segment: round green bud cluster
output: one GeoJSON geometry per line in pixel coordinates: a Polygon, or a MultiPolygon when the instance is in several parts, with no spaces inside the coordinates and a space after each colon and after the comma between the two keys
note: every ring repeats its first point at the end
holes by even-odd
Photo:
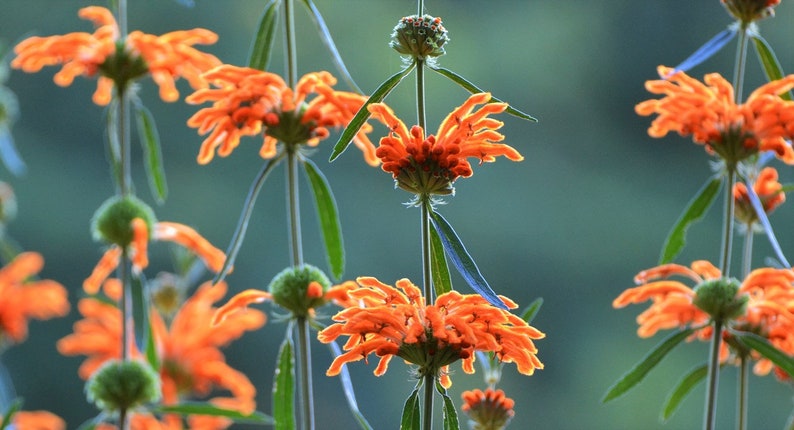
{"type": "Polygon", "coordinates": [[[427,15],[420,16],[415,15],[403,17],[395,27],[391,36],[392,40],[389,45],[401,54],[410,56],[417,59],[422,60],[428,57],[436,57],[446,54],[443,45],[449,41],[446,30],[444,27],[440,18],[427,15]]]}
{"type": "Polygon", "coordinates": [[[324,294],[331,284],[327,276],[319,268],[309,265],[304,265],[297,268],[288,268],[276,275],[271,282],[268,289],[272,296],[274,302],[280,306],[292,312],[295,317],[305,317],[309,314],[309,310],[325,304],[324,294]],[[310,284],[314,282],[318,283],[322,288],[321,294],[310,291],[310,284]]]}
{"type": "Polygon", "coordinates": [[[746,295],[736,296],[740,286],[739,281],[733,278],[728,279],[722,278],[720,279],[707,281],[700,284],[695,288],[695,297],[692,303],[711,316],[714,320],[721,321],[726,321],[738,317],[744,313],[748,298],[746,295]]]}
{"type": "Polygon", "coordinates": [[[132,220],[139,217],[145,221],[150,234],[156,219],[151,208],[140,200],[133,196],[120,197],[115,195],[103,203],[93,216],[91,228],[94,239],[117,245],[123,248],[129,245],[133,239],[132,220]]]}
{"type": "Polygon", "coordinates": [[[161,389],[159,375],[146,363],[134,360],[127,361],[109,360],[98,369],[88,380],[86,386],[86,394],[89,401],[95,404],[100,409],[106,412],[114,412],[120,410],[126,410],[140,406],[144,404],[157,402],[160,398],[161,389]]]}

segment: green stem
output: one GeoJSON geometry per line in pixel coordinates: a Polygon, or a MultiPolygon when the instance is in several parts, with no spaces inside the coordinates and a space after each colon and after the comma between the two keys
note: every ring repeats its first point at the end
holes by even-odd
{"type": "Polygon", "coordinates": [[[738,390],[739,389],[737,401],[737,430],[747,430],[747,419],[748,397],[749,365],[748,356],[743,354],[740,359],[739,384],[738,390]]]}
{"type": "Polygon", "coordinates": [[[432,284],[431,261],[430,226],[430,211],[432,211],[432,205],[430,201],[430,196],[426,195],[420,197],[421,203],[421,219],[420,223],[421,227],[422,266],[423,284],[423,291],[426,303],[430,304],[434,302],[434,290],[432,284]]]}
{"type": "Polygon", "coordinates": [[[290,238],[290,247],[292,264],[295,268],[303,265],[303,259],[301,233],[299,201],[299,193],[297,175],[298,154],[296,149],[290,148],[287,154],[287,183],[288,205],[288,214],[290,238]]]}
{"type": "Polygon", "coordinates": [[[417,109],[417,124],[427,133],[426,127],[425,100],[424,75],[424,60],[416,58],[416,81],[417,85],[416,87],[417,109]]]}
{"type": "Polygon", "coordinates": [[[706,404],[704,416],[704,430],[715,430],[716,408],[716,402],[719,378],[719,367],[720,369],[719,356],[720,346],[722,338],[721,334],[723,325],[722,321],[716,320],[713,323],[713,332],[708,365],[708,372],[706,400],[706,404]]]}
{"type": "Polygon", "coordinates": [[[285,0],[284,4],[285,16],[285,33],[286,45],[287,67],[287,82],[290,88],[295,88],[297,81],[297,51],[295,35],[294,10],[293,5],[293,0],[285,0]]]}
{"type": "Polygon", "coordinates": [[[730,271],[731,251],[733,239],[733,224],[735,205],[732,191],[735,180],[735,166],[727,166],[725,196],[725,206],[721,256],[721,264],[720,268],[722,272],[722,276],[726,277],[730,276],[730,271]]]}
{"type": "Polygon", "coordinates": [[[750,272],[752,267],[752,262],[753,244],[754,234],[752,229],[754,225],[751,223],[746,224],[746,229],[745,236],[743,245],[742,268],[742,279],[746,278],[750,272]]]}
{"type": "Polygon", "coordinates": [[[424,1],[422,0],[418,0],[418,11],[417,13],[420,18],[423,15],[424,11],[424,1]]]}
{"type": "Polygon", "coordinates": [[[431,430],[433,426],[433,398],[434,390],[435,376],[431,374],[426,374],[424,377],[424,383],[425,387],[424,392],[424,403],[423,424],[422,430],[431,430]]]}
{"type": "Polygon", "coordinates": [[[745,70],[748,41],[748,26],[744,23],[740,29],[735,62],[733,81],[735,102],[738,104],[742,101],[743,83],[745,74],[745,70]]]}
{"type": "Polygon", "coordinates": [[[311,349],[309,340],[310,336],[309,333],[310,327],[305,317],[298,317],[297,321],[298,341],[297,350],[299,358],[299,379],[300,383],[299,390],[299,395],[302,400],[301,404],[302,410],[301,420],[303,429],[314,429],[314,408],[312,395],[313,389],[311,370],[311,349]]]}

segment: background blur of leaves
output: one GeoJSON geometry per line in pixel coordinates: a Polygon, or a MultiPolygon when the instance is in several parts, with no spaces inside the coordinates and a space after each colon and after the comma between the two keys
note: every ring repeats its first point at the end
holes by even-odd
{"type": "MultiPolygon", "coordinates": [[[[525,156],[523,163],[500,163],[479,167],[476,181],[462,181],[443,213],[461,234],[493,288],[524,305],[541,295],[545,304],[533,324],[548,334],[538,345],[546,369],[529,378],[506,375],[501,386],[518,404],[513,428],[575,429],[580,428],[686,428],[700,421],[704,389],[698,388],[666,426],[657,423],[661,404],[677,379],[702,359],[707,345],[698,343],[676,350],[632,395],[603,406],[599,400],[608,386],[658,341],[636,338],[633,310],[611,310],[611,299],[631,284],[634,273],[656,264],[664,237],[689,199],[709,175],[708,158],[702,148],[674,135],[659,141],[646,136],[649,119],[634,115],[633,105],[649,96],[642,87],[658,64],[675,65],[731,22],[717,0],[620,1],[428,0],[428,12],[442,17],[452,39],[440,63],[541,120],[535,125],[505,115],[507,141],[525,156]]],[[[25,248],[41,252],[47,261],[42,277],[57,279],[69,288],[73,304],[99,253],[87,228],[92,214],[112,189],[104,152],[102,110],[90,102],[95,82],[79,79],[66,90],[54,85],[51,71],[31,75],[13,71],[6,85],[19,96],[21,116],[12,133],[28,169],[26,177],[12,179],[6,170],[0,176],[15,186],[20,211],[8,231],[25,248]]],[[[232,156],[201,167],[194,162],[201,139],[184,124],[196,107],[161,103],[151,82],[144,82],[141,96],[158,121],[169,182],[169,199],[157,210],[159,218],[190,223],[222,249],[228,243],[249,184],[262,164],[255,141],[247,139],[232,156]]],[[[419,278],[418,214],[401,206],[408,196],[394,189],[389,175],[366,166],[357,151],[349,151],[322,169],[331,183],[338,201],[347,252],[346,278],[369,274],[390,282],[402,277],[419,278]]],[[[80,359],[59,357],[53,342],[70,332],[76,311],[70,317],[32,325],[30,339],[3,354],[4,363],[28,409],[47,408],[68,419],[71,428],[91,416],[76,371],[80,359]]],[[[392,27],[401,16],[416,12],[413,0],[316,0],[345,62],[359,85],[367,92],[402,67],[399,58],[387,45],[392,27]]],[[[206,49],[228,63],[243,64],[264,2],[251,0],[220,1],[198,0],[192,9],[169,1],[143,1],[130,3],[130,27],[156,33],[203,26],[221,35],[219,43],[206,49]]],[[[276,174],[262,192],[234,273],[227,278],[232,292],[265,286],[288,262],[285,228],[283,178],[276,174]]],[[[90,24],[76,18],[77,9],[93,1],[1,0],[0,5],[0,38],[12,44],[28,34],[47,35],[90,30],[90,24]]],[[[272,370],[282,329],[273,324],[246,336],[226,351],[231,365],[244,371],[259,388],[259,409],[269,413],[272,370]]],[[[378,414],[377,422],[397,423],[402,403],[412,387],[407,372],[394,371],[377,380],[371,373],[375,363],[350,367],[363,413],[378,414]]],[[[792,407],[792,391],[770,378],[751,377],[750,426],[781,428],[792,407]]],[[[761,22],[762,33],[774,48],[785,71],[794,71],[794,54],[788,44],[794,34],[794,5],[783,1],[775,18],[761,22]]],[[[714,210],[690,230],[688,246],[677,261],[717,258],[720,215],[714,210]]],[[[434,131],[443,115],[466,98],[467,93],[436,74],[428,74],[428,125],[434,131]]],[[[299,13],[299,73],[334,67],[306,14],[299,13]]],[[[336,379],[316,376],[318,423],[334,416],[334,428],[352,428],[336,379]]],[[[794,252],[794,203],[787,204],[770,216],[785,252],[794,252]]],[[[735,369],[730,368],[721,380],[718,428],[733,422],[735,369]]],[[[306,261],[324,266],[323,250],[314,216],[303,218],[306,261]]],[[[730,74],[734,43],[690,73],[698,78],[712,70],[730,74]]],[[[411,118],[412,88],[403,84],[387,99],[404,118],[411,118]]],[[[454,365],[455,383],[450,393],[457,404],[461,390],[481,385],[481,375],[467,376],[454,365]]],[[[755,88],[764,78],[755,58],[750,56],[746,88],[755,88]]],[[[141,196],[151,202],[139,158],[135,160],[135,180],[141,196]]],[[[329,360],[325,349],[314,348],[316,368],[324,369],[329,360]]],[[[320,145],[317,163],[327,159],[333,143],[320,145]]],[[[758,262],[771,252],[759,238],[758,262]]],[[[168,252],[151,260],[167,270],[168,252]]],[[[273,56],[272,71],[282,71],[279,51],[273,56]]],[[[793,173],[783,168],[781,182],[792,182],[793,173]]],[[[314,214],[305,188],[306,214],[314,214]]]]}

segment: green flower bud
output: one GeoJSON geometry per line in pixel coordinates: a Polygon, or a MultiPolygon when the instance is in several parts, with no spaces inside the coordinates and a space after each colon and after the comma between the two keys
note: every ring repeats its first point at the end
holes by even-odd
{"type": "Polygon", "coordinates": [[[449,41],[446,30],[444,27],[440,18],[427,15],[420,16],[412,15],[413,16],[403,17],[393,30],[390,46],[396,50],[401,54],[410,56],[417,59],[422,60],[428,57],[436,57],[446,54],[443,45],[449,41]]]}
{"type": "Polygon", "coordinates": [[[86,386],[86,394],[89,401],[95,404],[100,409],[106,412],[113,412],[123,409],[127,410],[141,405],[158,401],[161,392],[159,375],[146,363],[134,360],[128,361],[109,360],[98,369],[88,380],[86,386]]]}
{"type": "Polygon", "coordinates": [[[285,269],[273,278],[269,286],[269,290],[275,303],[293,313],[297,317],[304,317],[308,315],[310,309],[321,306],[325,304],[324,295],[331,283],[325,274],[319,269],[310,265],[303,265],[302,267],[285,269]]]}
{"type": "Polygon", "coordinates": [[[144,220],[150,233],[156,221],[154,213],[150,207],[135,197],[131,196],[122,197],[114,196],[103,203],[93,216],[91,227],[94,239],[117,245],[124,248],[130,244],[133,238],[133,232],[131,224],[133,219],[140,218],[144,220]]]}
{"type": "Polygon", "coordinates": [[[743,314],[748,300],[748,296],[736,296],[740,286],[739,281],[733,278],[727,279],[722,277],[721,279],[706,281],[698,285],[695,289],[695,297],[693,300],[693,304],[710,315],[714,320],[725,321],[733,319],[743,314]]]}

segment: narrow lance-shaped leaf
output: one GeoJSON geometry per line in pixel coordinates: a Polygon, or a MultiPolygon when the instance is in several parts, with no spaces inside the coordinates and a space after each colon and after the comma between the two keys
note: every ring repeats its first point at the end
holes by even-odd
{"type": "Polygon", "coordinates": [[[539,311],[543,303],[543,298],[537,298],[528,306],[522,314],[521,317],[529,325],[535,317],[539,311]]]}
{"type": "Polygon", "coordinates": [[[154,406],[152,412],[161,413],[177,414],[185,416],[190,415],[202,415],[228,418],[236,422],[243,423],[251,423],[271,425],[274,423],[273,419],[265,414],[258,411],[249,414],[245,414],[236,410],[219,407],[210,403],[200,402],[185,402],[174,405],[162,405],[154,406]]]}
{"type": "Polygon", "coordinates": [[[344,271],[345,258],[341,226],[336,203],[328,181],[315,164],[310,159],[303,159],[303,164],[310,183],[314,198],[317,214],[326,251],[326,256],[334,279],[340,279],[344,271]]]}
{"type": "Polygon", "coordinates": [[[405,402],[401,419],[400,430],[420,430],[420,413],[419,390],[417,387],[411,394],[405,402]]]}
{"type": "Polygon", "coordinates": [[[667,421],[674,413],[678,408],[683,400],[699,382],[707,376],[708,367],[705,363],[693,369],[687,374],[682,379],[671,393],[665,402],[662,414],[662,420],[667,421]]]}
{"type": "MultiPolygon", "coordinates": [[[[486,92],[474,84],[456,73],[446,68],[429,66],[431,69],[448,78],[472,94],[486,92]]],[[[509,114],[528,121],[537,122],[538,120],[530,115],[523,112],[515,108],[508,104],[508,106],[505,112],[509,114]]],[[[488,103],[500,102],[498,103],[504,103],[502,100],[492,96],[488,103]]]]}
{"type": "Polygon", "coordinates": [[[145,286],[145,282],[142,278],[142,273],[132,277],[130,285],[131,289],[132,305],[132,312],[134,331],[134,336],[136,345],[139,351],[146,351],[149,340],[150,333],[151,335],[149,310],[150,308],[149,296],[146,291],[145,286]]]}
{"type": "Polygon", "coordinates": [[[631,370],[618,380],[608,391],[602,401],[605,403],[620,396],[642,381],[647,374],[651,370],[674,348],[694,332],[692,328],[687,329],[674,333],[659,344],[640,362],[634,366],[631,370]]]}
{"type": "Polygon", "coordinates": [[[295,429],[295,417],[294,394],[295,384],[294,363],[293,348],[290,336],[291,330],[288,330],[284,340],[280,348],[278,361],[274,377],[273,400],[273,416],[275,423],[274,428],[277,430],[291,430],[295,429]]]}
{"type": "Polygon", "coordinates": [[[436,296],[443,294],[452,290],[452,285],[444,249],[443,244],[438,234],[435,229],[430,229],[430,233],[431,269],[432,280],[436,296]]]}
{"type": "MultiPolygon", "coordinates": [[[[782,79],[784,75],[782,68],[773,50],[766,40],[757,33],[752,33],[751,37],[753,41],[756,52],[769,81],[772,81],[782,79]]],[[[788,91],[780,95],[780,97],[786,100],[792,100],[791,93],[788,91]]]]}
{"type": "Polygon", "coordinates": [[[722,48],[735,37],[739,30],[737,26],[733,25],[728,28],[720,32],[702,46],[678,65],[674,69],[685,72],[698,65],[712,56],[722,48]]]}
{"type": "Polygon", "coordinates": [[[777,366],[789,375],[794,375],[794,359],[771,344],[764,338],[756,334],[748,332],[732,331],[731,333],[741,342],[745,345],[754,350],[777,366]]]}
{"type": "Polygon", "coordinates": [[[280,4],[280,0],[269,0],[265,6],[264,11],[259,23],[257,34],[253,40],[249,54],[248,67],[259,70],[266,70],[268,66],[277,22],[278,8],[280,4]]]}
{"type": "Polygon", "coordinates": [[[762,204],[753,187],[753,184],[748,183],[746,187],[749,199],[758,219],[761,224],[778,259],[785,267],[791,267],[788,262],[783,253],[779,243],[777,240],[762,204]]]}
{"type": "Polygon", "coordinates": [[[352,89],[360,94],[364,93],[356,84],[346,67],[339,53],[321,14],[315,5],[311,0],[303,0],[304,5],[309,9],[310,15],[318,29],[321,39],[331,54],[334,63],[341,75],[341,76],[352,89]]]}
{"type": "Polygon", "coordinates": [[[702,218],[707,210],[711,207],[722,185],[722,177],[716,176],[710,179],[698,192],[695,197],[691,200],[665,240],[660,259],[660,264],[665,264],[671,262],[681,251],[684,247],[686,242],[686,232],[690,225],[702,218]]]}
{"type": "Polygon", "coordinates": [[[443,399],[443,422],[444,430],[460,430],[460,427],[457,412],[454,403],[443,386],[436,380],[436,389],[443,399]]]}
{"type": "Polygon", "coordinates": [[[379,103],[396,87],[398,83],[416,67],[416,62],[413,62],[402,70],[390,77],[377,88],[366,102],[362,106],[344,130],[334,147],[330,160],[331,162],[344,152],[359,130],[371,115],[368,110],[368,106],[373,103],[379,103]]]}
{"type": "Polygon", "coordinates": [[[144,157],[144,162],[151,191],[157,201],[160,203],[164,202],[167,196],[167,189],[164,166],[163,166],[161,145],[154,118],[150,111],[139,102],[134,103],[139,138],[142,146],[144,157]]]}
{"type": "MultiPolygon", "coordinates": [[[[348,405],[359,425],[362,430],[372,430],[372,427],[360,411],[357,404],[355,392],[349,372],[346,366],[342,366],[339,376],[348,405]]],[[[334,341],[328,344],[334,358],[335,358],[342,354],[342,350],[337,343],[334,341]]]]}
{"type": "Polygon", "coordinates": [[[429,213],[434,226],[440,237],[446,251],[454,265],[466,281],[473,289],[490,303],[495,306],[502,309],[508,309],[502,300],[496,295],[480,272],[476,264],[451,226],[441,215],[431,209],[429,213]]]}
{"type": "Polygon", "coordinates": [[[278,163],[283,157],[283,153],[282,156],[272,159],[268,162],[258,174],[251,186],[247,195],[241,215],[229,246],[226,252],[226,259],[221,269],[213,281],[213,284],[216,284],[224,279],[233,266],[235,260],[243,241],[254,205],[259,192],[265,180],[270,172],[278,163]]]}
{"type": "Polygon", "coordinates": [[[23,402],[21,398],[16,398],[11,404],[7,410],[5,411],[0,424],[0,430],[4,430],[8,428],[13,425],[13,417],[21,408],[23,402]]]}

